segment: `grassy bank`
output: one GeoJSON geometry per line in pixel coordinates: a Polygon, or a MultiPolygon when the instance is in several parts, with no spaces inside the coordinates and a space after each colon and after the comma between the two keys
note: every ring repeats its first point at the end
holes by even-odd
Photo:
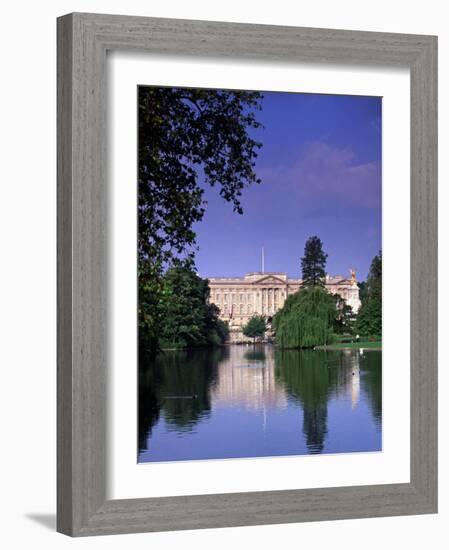
{"type": "Polygon", "coordinates": [[[341,349],[359,349],[364,348],[362,349],[382,350],[382,341],[360,341],[358,342],[349,342],[345,343],[341,342],[332,344],[325,346],[318,346],[314,349],[338,350],[341,349]]]}

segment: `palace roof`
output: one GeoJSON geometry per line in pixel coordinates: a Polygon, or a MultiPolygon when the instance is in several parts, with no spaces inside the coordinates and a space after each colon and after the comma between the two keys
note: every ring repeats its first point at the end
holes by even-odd
{"type": "MultiPolygon", "coordinates": [[[[209,283],[212,284],[237,284],[241,285],[252,284],[256,284],[264,282],[270,282],[291,285],[302,285],[302,279],[298,278],[289,278],[286,272],[250,272],[241,277],[208,277],[209,283]]],[[[351,284],[351,280],[340,275],[333,276],[329,275],[326,275],[326,285],[340,285],[351,284]]]]}

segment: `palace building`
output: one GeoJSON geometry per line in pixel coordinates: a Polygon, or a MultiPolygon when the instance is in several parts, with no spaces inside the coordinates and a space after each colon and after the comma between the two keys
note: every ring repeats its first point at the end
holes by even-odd
{"type": "MultiPolygon", "coordinates": [[[[242,277],[230,278],[209,278],[210,294],[210,302],[216,305],[220,310],[220,318],[229,323],[231,330],[231,340],[239,339],[241,335],[241,327],[246,324],[253,315],[263,315],[269,320],[283,305],[288,296],[300,290],[303,280],[288,278],[287,273],[277,272],[251,272],[242,277]]],[[[339,294],[353,310],[356,314],[360,307],[359,290],[355,276],[355,272],[351,269],[351,277],[347,278],[340,276],[326,276],[325,287],[331,294],[339,294]]]]}

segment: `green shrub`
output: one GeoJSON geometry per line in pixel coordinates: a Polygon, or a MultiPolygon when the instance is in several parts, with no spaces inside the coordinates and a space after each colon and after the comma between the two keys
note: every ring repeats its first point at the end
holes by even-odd
{"type": "Polygon", "coordinates": [[[333,332],[333,325],[336,314],[335,300],[323,287],[316,286],[305,288],[289,297],[280,311],[273,317],[273,325],[276,335],[276,342],[280,348],[309,348],[321,345],[326,345],[335,341],[335,336],[333,332]]]}

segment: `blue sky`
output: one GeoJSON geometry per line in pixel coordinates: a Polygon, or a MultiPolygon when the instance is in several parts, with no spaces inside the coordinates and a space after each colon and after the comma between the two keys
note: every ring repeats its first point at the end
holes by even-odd
{"type": "Polygon", "coordinates": [[[349,275],[349,268],[355,268],[359,281],[366,278],[372,258],[381,249],[381,98],[372,97],[264,92],[261,111],[257,116],[264,127],[253,134],[263,145],[257,160],[256,171],[263,183],[245,189],[242,197],[243,215],[233,213],[231,205],[218,196],[218,188],[206,187],[205,196],[207,203],[205,217],[195,227],[199,249],[196,256],[196,263],[199,274],[204,277],[223,276],[242,276],[245,272],[261,270],[261,247],[265,248],[265,271],[285,271],[292,277],[300,277],[300,259],[303,254],[305,242],[310,235],[318,235],[324,243],[324,250],[328,253],[327,270],[330,274],[349,275]]]}

